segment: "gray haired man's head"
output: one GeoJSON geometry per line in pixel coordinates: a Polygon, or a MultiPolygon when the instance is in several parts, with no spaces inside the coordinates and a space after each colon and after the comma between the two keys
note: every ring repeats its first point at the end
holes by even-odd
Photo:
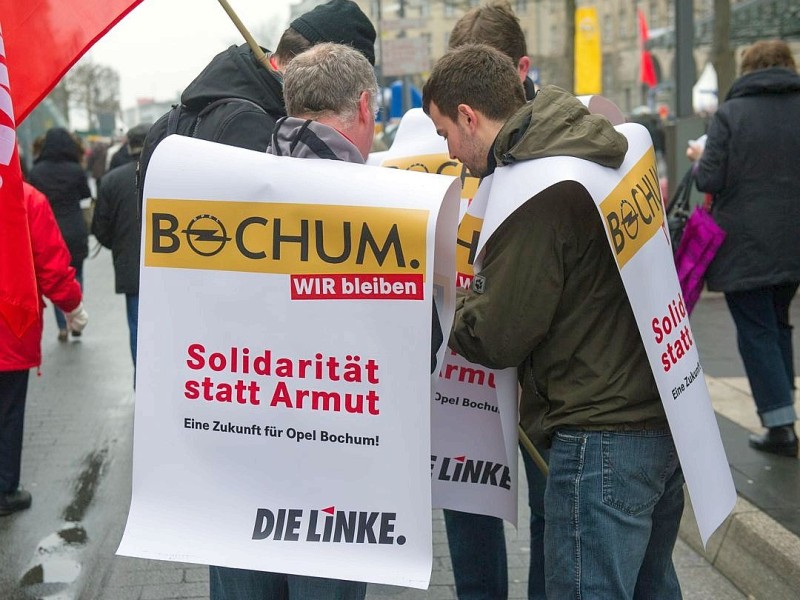
{"type": "Polygon", "coordinates": [[[350,46],[330,43],[321,43],[298,55],[288,64],[284,73],[284,96],[287,114],[296,117],[313,120],[324,118],[331,118],[347,123],[357,118],[360,100],[363,92],[368,92],[373,113],[377,110],[378,86],[373,68],[365,56],[350,46]]]}

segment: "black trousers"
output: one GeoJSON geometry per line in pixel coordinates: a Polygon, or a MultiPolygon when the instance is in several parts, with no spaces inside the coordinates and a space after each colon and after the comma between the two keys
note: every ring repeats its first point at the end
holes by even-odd
{"type": "Polygon", "coordinates": [[[29,370],[0,372],[0,493],[8,493],[16,491],[19,487],[25,404],[28,386],[29,370]]]}

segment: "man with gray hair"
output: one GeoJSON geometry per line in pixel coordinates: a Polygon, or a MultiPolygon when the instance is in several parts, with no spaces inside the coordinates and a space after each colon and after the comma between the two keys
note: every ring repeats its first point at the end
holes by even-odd
{"type": "Polygon", "coordinates": [[[378,88],[373,68],[363,55],[349,46],[323,42],[296,56],[286,68],[284,75],[284,98],[288,116],[278,120],[273,131],[268,153],[279,156],[341,160],[363,164],[370,150],[374,133],[374,119],[376,111],[378,88]]]}
{"type": "MultiPolygon", "coordinates": [[[[289,63],[284,74],[284,97],[288,116],[277,121],[267,152],[279,156],[331,159],[363,164],[370,151],[373,140],[378,88],[374,70],[363,55],[348,46],[323,42],[300,54],[289,63]]],[[[436,369],[436,352],[444,341],[436,305],[432,303],[431,374],[436,369]]]]}
{"type": "MultiPolygon", "coordinates": [[[[363,164],[370,149],[373,135],[377,93],[377,84],[372,65],[361,52],[349,46],[330,43],[320,43],[296,56],[285,68],[283,93],[288,116],[280,118],[276,123],[267,152],[279,156],[331,159],[363,164]]],[[[315,598],[337,600],[363,600],[366,595],[366,583],[316,577],[238,569],[217,566],[211,568],[211,600],[302,600],[315,598]]]]}

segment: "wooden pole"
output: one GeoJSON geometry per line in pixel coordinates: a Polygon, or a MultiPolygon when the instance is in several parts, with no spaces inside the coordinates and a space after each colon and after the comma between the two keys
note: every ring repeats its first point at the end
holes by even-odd
{"type": "Polygon", "coordinates": [[[218,0],[220,4],[226,12],[234,24],[243,36],[258,62],[272,73],[273,69],[270,65],[268,56],[266,55],[234,11],[227,0],[218,0]]]}
{"type": "Polygon", "coordinates": [[[549,470],[548,466],[541,455],[537,450],[521,426],[518,425],[518,433],[520,441],[533,460],[536,465],[543,474],[547,477],[549,470]]]}

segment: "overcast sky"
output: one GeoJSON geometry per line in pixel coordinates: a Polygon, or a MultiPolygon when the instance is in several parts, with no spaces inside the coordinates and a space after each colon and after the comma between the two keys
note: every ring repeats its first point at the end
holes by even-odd
{"type": "MultiPolygon", "coordinates": [[[[121,102],[123,109],[132,106],[138,97],[152,97],[158,100],[171,100],[201,71],[213,56],[231,44],[245,42],[217,0],[145,0],[90,49],[89,55],[94,62],[112,66],[119,72],[121,80],[121,102]]],[[[261,39],[273,30],[279,35],[288,24],[289,6],[296,0],[227,0],[240,18],[262,46],[273,42],[261,39]]]]}

